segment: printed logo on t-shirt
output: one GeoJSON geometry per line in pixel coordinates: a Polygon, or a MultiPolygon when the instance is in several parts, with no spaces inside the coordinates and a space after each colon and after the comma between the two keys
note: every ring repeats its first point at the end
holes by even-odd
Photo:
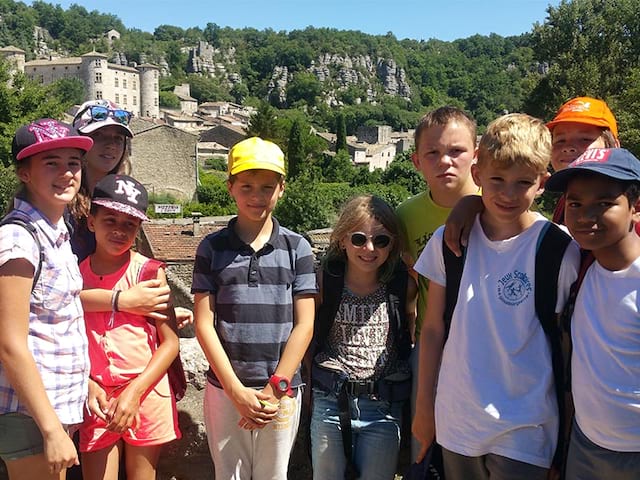
{"type": "Polygon", "coordinates": [[[527,299],[532,291],[532,286],[526,273],[515,270],[514,271],[506,274],[498,280],[498,296],[501,301],[510,306],[517,306],[527,299]]]}

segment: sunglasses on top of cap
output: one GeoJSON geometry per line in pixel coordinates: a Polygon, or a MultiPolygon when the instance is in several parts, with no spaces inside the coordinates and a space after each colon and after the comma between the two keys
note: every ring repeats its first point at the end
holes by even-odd
{"type": "Polygon", "coordinates": [[[380,249],[388,247],[390,245],[392,238],[389,234],[384,234],[368,235],[362,232],[355,232],[351,234],[350,240],[351,244],[355,247],[361,247],[365,245],[369,239],[371,241],[373,246],[380,249]]]}
{"type": "Polygon", "coordinates": [[[131,112],[121,109],[111,109],[104,106],[94,105],[86,107],[84,110],[77,114],[74,123],[74,127],[76,123],[78,123],[84,113],[89,112],[91,116],[91,122],[99,122],[107,120],[110,117],[114,119],[117,123],[127,126],[131,120],[132,114],[131,112]]]}

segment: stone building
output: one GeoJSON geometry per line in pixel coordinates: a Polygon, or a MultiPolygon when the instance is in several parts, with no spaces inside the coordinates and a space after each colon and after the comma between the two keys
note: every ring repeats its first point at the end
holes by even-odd
{"type": "Polygon", "coordinates": [[[109,62],[106,55],[94,51],[78,57],[40,59],[24,62],[24,53],[0,52],[1,54],[14,60],[18,66],[23,65],[22,71],[30,78],[44,84],[48,84],[63,78],[75,78],[81,80],[85,88],[85,100],[100,98],[109,99],[138,116],[153,118],[159,118],[159,67],[149,64],[143,64],[132,67],[109,62]],[[21,54],[23,59],[17,59],[21,54]]]}
{"type": "Polygon", "coordinates": [[[179,200],[190,201],[195,198],[197,182],[196,147],[198,139],[197,135],[182,130],[165,124],[151,122],[137,118],[133,118],[131,126],[134,133],[130,157],[132,168],[131,175],[141,182],[148,190],[150,195],[157,194],[169,194],[179,200]]]}

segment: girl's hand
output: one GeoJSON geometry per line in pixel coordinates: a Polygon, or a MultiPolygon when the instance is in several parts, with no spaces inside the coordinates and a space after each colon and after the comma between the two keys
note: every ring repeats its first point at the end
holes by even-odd
{"type": "Polygon", "coordinates": [[[134,383],[132,381],[117,398],[112,399],[106,417],[108,422],[106,428],[110,431],[121,434],[138,424],[138,414],[140,402],[140,394],[137,393],[134,383]]]}
{"type": "Polygon", "coordinates": [[[192,311],[186,308],[180,307],[175,307],[175,313],[177,325],[177,329],[181,329],[190,324],[193,324],[194,319],[194,315],[192,311]]]}
{"type": "Polygon", "coordinates": [[[87,408],[90,414],[99,418],[106,423],[108,423],[106,415],[109,409],[109,401],[105,390],[96,382],[90,378],[89,383],[87,403],[87,408]]]}
{"type": "Polygon", "coordinates": [[[258,428],[262,428],[272,421],[276,416],[279,407],[278,400],[260,391],[243,386],[241,390],[232,394],[232,400],[241,417],[242,417],[238,423],[241,428],[252,430],[258,428]]]}
{"type": "Polygon", "coordinates": [[[435,421],[433,408],[422,408],[417,411],[412,423],[412,433],[421,444],[420,450],[415,461],[418,463],[424,458],[435,437],[435,421]]]}
{"type": "Polygon", "coordinates": [[[165,311],[169,308],[170,296],[170,287],[167,285],[161,286],[162,282],[157,279],[143,281],[120,293],[118,301],[118,306],[119,310],[150,317],[153,319],[166,320],[167,316],[161,312],[165,311]]]}
{"type": "Polygon", "coordinates": [[[46,461],[49,467],[50,474],[59,474],[61,471],[74,465],[79,465],[78,454],[72,440],[64,429],[60,428],[50,435],[44,435],[44,453],[46,461]]]}

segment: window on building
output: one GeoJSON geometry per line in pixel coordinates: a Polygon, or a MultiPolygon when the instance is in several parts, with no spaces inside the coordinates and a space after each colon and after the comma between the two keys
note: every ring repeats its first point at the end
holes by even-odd
{"type": "Polygon", "coordinates": [[[120,97],[118,93],[116,93],[115,96],[115,103],[119,104],[120,102],[120,97]]]}
{"type": "Polygon", "coordinates": [[[95,67],[97,68],[101,68],[101,61],[102,63],[101,59],[96,59],[95,62],[95,67]]]}
{"type": "Polygon", "coordinates": [[[102,83],[102,73],[100,72],[96,72],[95,79],[95,83],[102,83]]]}
{"type": "Polygon", "coordinates": [[[122,82],[123,89],[124,87],[126,90],[127,86],[127,79],[123,79],[122,82]]]}
{"type": "Polygon", "coordinates": [[[44,84],[44,75],[42,74],[40,75],[39,76],[39,83],[44,84]]]}
{"type": "Polygon", "coordinates": [[[103,98],[102,96],[102,92],[101,90],[97,90],[96,93],[96,97],[97,99],[101,99],[103,98]]]}
{"type": "Polygon", "coordinates": [[[158,91],[158,84],[154,83],[154,91],[158,91]]]}
{"type": "Polygon", "coordinates": [[[127,94],[123,95],[123,104],[126,105],[127,105],[127,95],[125,95],[127,94]]]}
{"type": "Polygon", "coordinates": [[[117,77],[115,77],[114,80],[114,85],[116,88],[119,87],[119,81],[117,77]]]}
{"type": "Polygon", "coordinates": [[[132,103],[135,107],[137,104],[137,96],[133,96],[132,101],[132,103]]]}
{"type": "Polygon", "coordinates": [[[154,98],[154,106],[158,106],[158,98],[154,98]]]}

